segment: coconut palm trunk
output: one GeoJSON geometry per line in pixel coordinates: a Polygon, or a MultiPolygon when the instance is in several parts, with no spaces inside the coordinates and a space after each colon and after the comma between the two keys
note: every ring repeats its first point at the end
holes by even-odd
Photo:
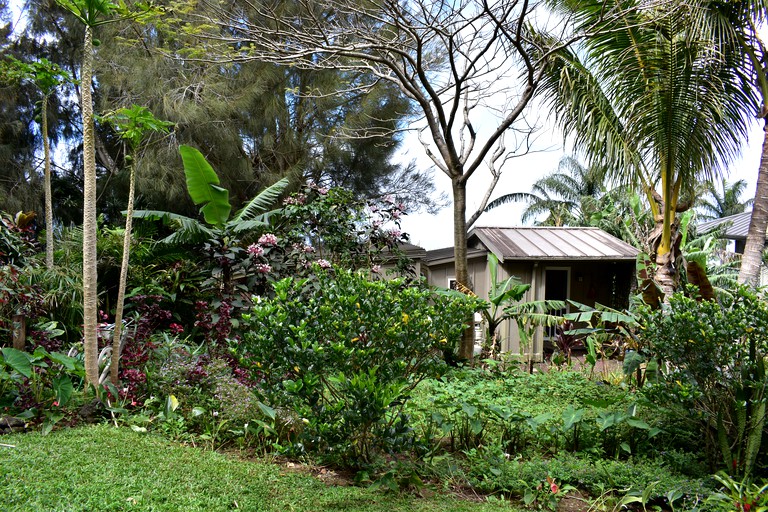
{"type": "Polygon", "coordinates": [[[739,283],[755,286],[759,283],[760,270],[768,225],[768,121],[764,128],[764,137],[757,181],[756,191],[748,233],[738,279],[739,283]]]}
{"type": "Polygon", "coordinates": [[[83,130],[84,186],[83,226],[83,310],[84,348],[86,380],[89,385],[98,386],[99,380],[97,323],[98,319],[97,262],[97,240],[96,175],[93,102],[91,91],[93,63],[93,41],[92,26],[85,25],[84,50],[81,74],[81,105],[83,130]]]}

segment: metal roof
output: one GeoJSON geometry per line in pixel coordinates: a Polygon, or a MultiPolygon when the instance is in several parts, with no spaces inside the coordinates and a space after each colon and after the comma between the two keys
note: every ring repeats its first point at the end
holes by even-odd
{"type": "MultiPolygon", "coordinates": [[[[448,247],[444,248],[427,251],[426,258],[428,265],[434,265],[452,262],[454,258],[454,247],[448,247]]],[[[487,251],[484,249],[468,248],[467,253],[467,259],[482,258],[484,261],[487,257],[487,251]]]]}
{"type": "Polygon", "coordinates": [[[608,261],[625,260],[634,260],[639,252],[636,248],[597,228],[585,227],[515,227],[511,228],[489,227],[478,227],[469,232],[469,238],[475,236],[502,261],[509,260],[604,260],[608,261]]]}
{"type": "Polygon", "coordinates": [[[738,240],[746,240],[747,235],[751,218],[751,211],[703,222],[697,225],[697,233],[704,234],[714,230],[719,227],[724,226],[725,228],[722,234],[723,238],[738,240]]]}

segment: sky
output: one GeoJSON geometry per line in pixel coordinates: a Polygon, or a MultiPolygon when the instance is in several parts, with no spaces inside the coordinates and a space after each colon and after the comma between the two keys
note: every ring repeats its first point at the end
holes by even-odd
{"type": "MultiPolygon", "coordinates": [[[[535,152],[509,161],[491,199],[508,193],[521,192],[530,192],[531,187],[536,180],[556,170],[561,157],[571,154],[564,148],[562,136],[553,125],[543,124],[534,147],[535,152]]],[[[402,231],[409,234],[411,242],[428,250],[453,246],[452,206],[448,206],[436,215],[421,213],[406,215],[401,225],[402,231]]],[[[762,122],[755,120],[750,125],[749,139],[742,149],[741,156],[729,166],[725,176],[729,183],[743,178],[748,184],[744,194],[744,198],[754,196],[764,134],[762,122]]],[[[525,205],[521,203],[504,205],[482,215],[475,226],[509,227],[521,225],[520,217],[525,205]]],[[[409,136],[404,140],[402,156],[403,160],[415,159],[423,169],[434,165],[426,156],[416,136],[409,136]]],[[[468,181],[468,214],[480,203],[490,177],[478,175],[468,181]]],[[[436,168],[434,175],[437,188],[450,196],[450,179],[436,168]]]]}

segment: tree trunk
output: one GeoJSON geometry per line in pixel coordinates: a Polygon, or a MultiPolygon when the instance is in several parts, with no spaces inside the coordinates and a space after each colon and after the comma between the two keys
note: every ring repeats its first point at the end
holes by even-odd
{"type": "Polygon", "coordinates": [[[119,376],[119,364],[121,353],[121,340],[123,333],[122,322],[123,318],[125,295],[129,262],[132,233],[132,219],[134,208],[135,186],[135,168],[133,165],[130,170],[128,204],[127,207],[123,246],[123,251],[115,317],[115,323],[113,333],[112,350],[110,368],[110,378],[112,383],[117,385],[119,376]]]}
{"type": "Polygon", "coordinates": [[[97,267],[97,225],[96,202],[96,172],[94,138],[93,101],[91,92],[93,61],[92,28],[86,25],[85,30],[83,62],[81,73],[81,105],[83,129],[84,189],[83,224],[83,272],[84,350],[86,377],[86,382],[96,387],[99,383],[97,326],[98,320],[97,267]]]}
{"type": "Polygon", "coordinates": [[[649,245],[653,251],[656,267],[654,275],[654,279],[660,287],[664,295],[664,302],[668,301],[669,297],[678,289],[679,285],[680,274],[679,269],[681,261],[680,247],[682,238],[679,232],[679,225],[678,220],[675,216],[669,226],[670,232],[670,239],[668,248],[663,244],[664,232],[663,220],[657,220],[656,225],[649,237],[649,245]]]}
{"type": "Polygon", "coordinates": [[[51,183],[50,146],[48,135],[48,126],[47,113],[49,96],[45,94],[42,101],[41,124],[41,132],[43,140],[44,152],[44,190],[45,212],[46,246],[46,268],[49,270],[53,269],[54,262],[53,229],[52,196],[51,183]]]}
{"type": "Polygon", "coordinates": [[[768,121],[764,129],[764,138],[758,174],[756,190],[748,233],[738,278],[738,282],[752,286],[757,286],[759,282],[760,269],[766,237],[766,229],[768,229],[768,121]]]}
{"type": "MultiPolygon", "coordinates": [[[[453,206],[455,278],[457,282],[472,290],[474,283],[470,283],[469,277],[467,255],[466,197],[466,183],[454,177],[452,180],[453,206]]],[[[471,361],[474,354],[474,318],[470,318],[469,326],[463,333],[458,355],[460,359],[471,361]]]]}

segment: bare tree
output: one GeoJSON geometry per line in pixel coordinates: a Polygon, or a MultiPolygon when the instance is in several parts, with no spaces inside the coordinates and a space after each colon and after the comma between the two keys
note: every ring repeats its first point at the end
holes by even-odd
{"type": "MultiPolygon", "coordinates": [[[[452,187],[456,280],[472,288],[467,262],[467,232],[483,212],[509,158],[527,150],[532,129],[525,121],[523,115],[542,76],[546,52],[531,29],[536,3],[525,0],[459,0],[452,2],[425,0],[397,1],[326,0],[322,2],[306,0],[237,0],[233,3],[211,5],[211,19],[217,27],[216,35],[203,34],[211,52],[217,43],[227,49],[226,58],[237,61],[253,59],[309,69],[335,69],[357,71],[363,75],[392,82],[411,100],[421,121],[418,125],[424,150],[437,167],[451,179],[452,187]],[[469,180],[481,170],[490,174],[490,183],[475,211],[467,212],[467,189],[469,180]]],[[[468,359],[472,357],[473,340],[466,335],[458,355],[468,359]]]]}

